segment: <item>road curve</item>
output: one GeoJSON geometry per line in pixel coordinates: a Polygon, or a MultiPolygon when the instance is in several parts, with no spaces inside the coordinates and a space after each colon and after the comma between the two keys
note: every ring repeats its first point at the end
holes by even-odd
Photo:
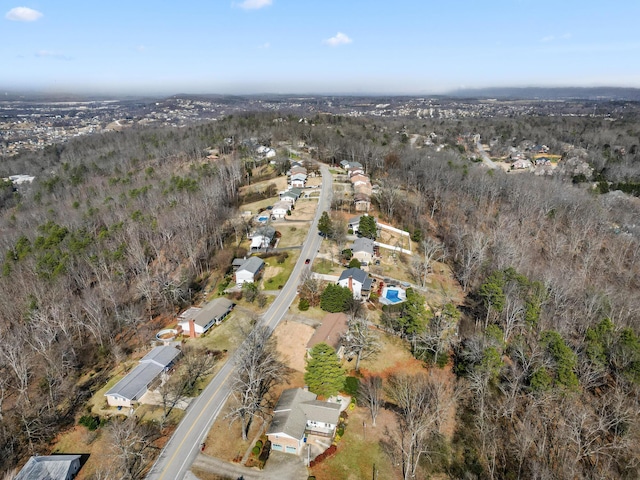
{"type": "MultiPolygon", "coordinates": [[[[147,476],[147,480],[182,480],[199,453],[199,445],[203,442],[230,394],[231,379],[235,369],[236,355],[232,355],[199,396],[191,402],[182,420],[161,453],[147,476]]],[[[304,269],[308,268],[305,264],[305,258],[313,259],[318,251],[322,240],[316,227],[322,212],[329,209],[332,191],[332,177],[327,166],[321,165],[322,179],[322,189],[316,213],[302,248],[300,256],[287,282],[268,310],[261,316],[261,323],[273,331],[286,313],[295,297],[300,276],[304,269]]],[[[242,349],[242,344],[238,349],[242,349]]]]}

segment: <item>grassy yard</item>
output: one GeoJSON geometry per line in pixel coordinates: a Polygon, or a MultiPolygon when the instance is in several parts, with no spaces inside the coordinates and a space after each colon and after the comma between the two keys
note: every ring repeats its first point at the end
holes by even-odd
{"type": "Polygon", "coordinates": [[[350,412],[344,435],[338,445],[338,449],[335,455],[312,468],[312,475],[316,476],[316,480],[332,480],[337,479],[354,480],[374,478],[379,479],[394,479],[401,478],[401,473],[397,467],[395,469],[390,457],[386,452],[381,441],[384,437],[385,426],[381,424],[383,420],[387,420],[382,414],[379,418],[379,424],[374,429],[370,424],[370,419],[365,408],[357,408],[350,412]],[[366,423],[367,427],[362,426],[366,423]]]}
{"type": "Polygon", "coordinates": [[[262,289],[267,290],[277,290],[282,288],[286,283],[289,278],[295,264],[299,256],[299,252],[295,251],[287,252],[288,256],[283,263],[278,263],[278,257],[276,256],[270,257],[265,259],[265,263],[267,264],[264,277],[262,281],[262,289]],[[270,276],[269,271],[272,271],[274,274],[270,276]]]}
{"type": "Polygon", "coordinates": [[[286,247],[303,245],[302,244],[307,234],[308,229],[303,226],[285,226],[287,225],[281,226],[279,224],[277,230],[281,233],[281,237],[279,242],[277,246],[282,248],[286,247]]]}

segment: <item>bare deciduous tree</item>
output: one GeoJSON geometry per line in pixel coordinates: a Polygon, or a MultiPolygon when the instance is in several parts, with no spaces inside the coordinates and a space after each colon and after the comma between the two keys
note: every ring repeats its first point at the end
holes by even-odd
{"type": "Polygon", "coordinates": [[[371,416],[372,426],[376,427],[376,421],[380,407],[383,401],[382,395],[383,393],[383,385],[382,378],[378,376],[372,375],[364,378],[360,383],[358,394],[360,401],[365,404],[369,411],[371,416]]]}
{"type": "Polygon", "coordinates": [[[227,416],[234,421],[239,420],[241,423],[242,437],[246,440],[253,418],[265,414],[267,410],[267,396],[273,385],[286,381],[287,373],[285,365],[279,360],[274,341],[267,326],[257,326],[248,336],[240,350],[240,354],[236,360],[237,370],[232,387],[232,394],[236,402],[227,416]]]}

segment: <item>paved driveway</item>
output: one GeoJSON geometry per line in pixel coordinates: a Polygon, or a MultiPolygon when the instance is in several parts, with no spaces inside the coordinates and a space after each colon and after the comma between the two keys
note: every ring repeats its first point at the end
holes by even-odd
{"type": "MultiPolygon", "coordinates": [[[[275,451],[272,451],[269,458],[266,463],[265,469],[261,471],[253,468],[248,468],[241,465],[224,461],[207,455],[199,454],[192,466],[200,469],[206,471],[220,475],[224,475],[234,480],[241,478],[244,480],[306,480],[308,477],[308,471],[304,464],[302,457],[275,451]]],[[[198,478],[189,472],[186,480],[194,480],[198,478]]]]}

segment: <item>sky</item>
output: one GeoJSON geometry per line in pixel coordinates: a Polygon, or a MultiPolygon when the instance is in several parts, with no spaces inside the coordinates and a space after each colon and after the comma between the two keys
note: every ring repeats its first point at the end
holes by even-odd
{"type": "Polygon", "coordinates": [[[640,14],[640,0],[489,0],[179,0],[89,0],[0,0],[0,90],[109,94],[147,94],[208,93],[231,94],[440,94],[463,88],[545,86],[611,86],[640,87],[640,36],[637,25],[640,14]]]}

